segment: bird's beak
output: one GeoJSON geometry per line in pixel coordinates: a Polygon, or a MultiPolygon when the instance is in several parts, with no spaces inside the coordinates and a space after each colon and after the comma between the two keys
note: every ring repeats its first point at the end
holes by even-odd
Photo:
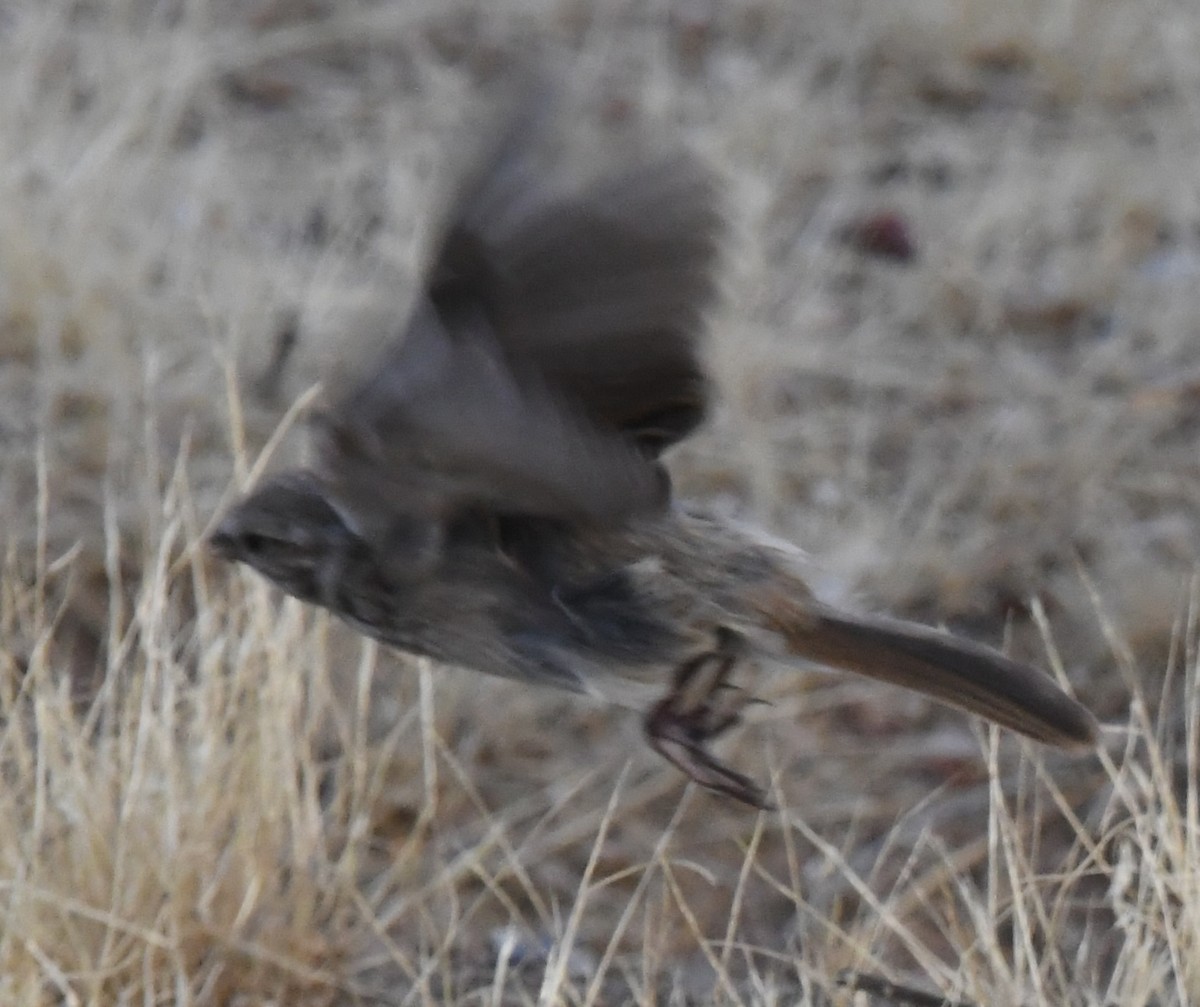
{"type": "Polygon", "coordinates": [[[228,528],[222,524],[209,537],[206,544],[210,552],[219,558],[229,560],[234,557],[235,549],[235,538],[228,528]]]}

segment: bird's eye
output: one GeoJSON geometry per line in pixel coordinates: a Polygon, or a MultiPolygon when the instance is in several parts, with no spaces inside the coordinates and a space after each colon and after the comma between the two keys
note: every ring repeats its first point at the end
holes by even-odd
{"type": "Polygon", "coordinates": [[[253,532],[247,532],[242,537],[241,543],[245,551],[253,555],[260,554],[266,550],[269,544],[269,539],[267,536],[253,532]]]}

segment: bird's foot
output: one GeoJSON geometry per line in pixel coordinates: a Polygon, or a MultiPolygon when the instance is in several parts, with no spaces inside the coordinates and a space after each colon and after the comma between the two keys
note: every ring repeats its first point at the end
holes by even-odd
{"type": "Polygon", "coordinates": [[[740,722],[742,710],[757,699],[726,681],[738,657],[733,641],[724,641],[719,649],[686,663],[677,671],[672,690],[650,710],[643,725],[650,746],[701,786],[761,809],[773,808],[764,790],[754,781],[719,761],[707,748],[707,744],[740,722]]]}

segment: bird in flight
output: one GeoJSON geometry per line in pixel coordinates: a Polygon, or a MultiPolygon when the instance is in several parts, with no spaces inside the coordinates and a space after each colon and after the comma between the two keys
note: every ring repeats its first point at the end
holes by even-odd
{"type": "Polygon", "coordinates": [[[1098,727],[1091,713],[1043,673],[976,643],[909,622],[844,612],[817,599],[805,583],[802,553],[765,533],[675,499],[662,454],[696,429],[706,415],[711,385],[698,356],[714,296],[723,221],[714,177],[697,159],[679,152],[635,156],[582,179],[545,152],[554,128],[544,93],[523,100],[458,187],[415,304],[391,341],[356,379],[335,390],[313,421],[314,463],[270,477],[224,514],[209,542],[217,556],[248,565],[290,595],[325,608],[369,636],[406,652],[493,675],[585,693],[641,712],[648,742],[699,784],[756,807],[770,806],[763,788],[713,755],[710,743],[737,723],[750,697],[735,684],[738,668],[748,662],[825,665],[911,689],[1047,744],[1082,750],[1095,746],[1098,727]]]}

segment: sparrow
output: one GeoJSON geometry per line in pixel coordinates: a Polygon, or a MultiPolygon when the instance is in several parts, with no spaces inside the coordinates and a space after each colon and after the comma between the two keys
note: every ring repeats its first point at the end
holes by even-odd
{"type": "Polygon", "coordinates": [[[699,355],[716,290],[724,220],[715,176],[695,157],[679,151],[641,153],[616,162],[596,151],[602,169],[583,177],[547,152],[554,132],[544,96],[521,102],[454,191],[412,310],[367,368],[332,392],[312,420],[312,463],[271,476],[222,516],[208,542],[217,556],[252,568],[289,595],[326,609],[368,636],[407,653],[517,681],[567,689],[641,712],[648,743],[698,784],[757,808],[771,807],[763,787],[714,756],[710,743],[737,724],[752,697],[735,683],[743,665],[828,666],[905,687],[1049,745],[1084,751],[1096,745],[1098,726],[1092,714],[1043,672],[974,642],[914,623],[841,610],[818,599],[807,585],[801,550],[762,531],[675,498],[663,454],[703,423],[712,389],[699,355]]]}

